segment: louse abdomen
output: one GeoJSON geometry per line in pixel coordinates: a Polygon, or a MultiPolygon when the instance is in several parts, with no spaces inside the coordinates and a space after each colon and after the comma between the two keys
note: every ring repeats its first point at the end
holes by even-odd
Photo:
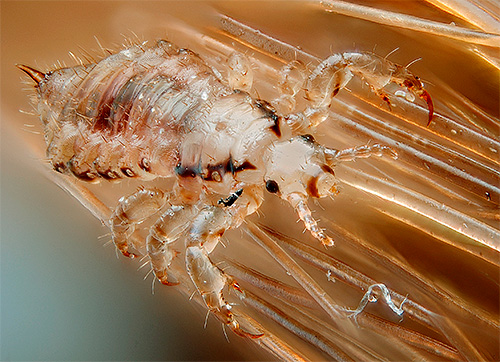
{"type": "Polygon", "coordinates": [[[38,106],[45,129],[48,156],[57,172],[70,173],[85,181],[112,180],[128,177],[153,178],[157,176],[171,176],[179,161],[178,148],[185,134],[190,132],[194,122],[201,122],[214,99],[233,92],[218,80],[209,67],[195,54],[188,50],[175,48],[167,41],[160,41],[150,49],[139,45],[121,51],[93,64],[61,69],[48,73],[38,85],[39,99],[38,106]]]}

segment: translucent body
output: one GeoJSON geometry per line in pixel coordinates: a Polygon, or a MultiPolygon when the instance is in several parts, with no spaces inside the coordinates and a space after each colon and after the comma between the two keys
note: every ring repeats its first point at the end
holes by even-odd
{"type": "MultiPolygon", "coordinates": [[[[133,46],[93,64],[61,69],[45,74],[25,66],[20,66],[36,83],[39,96],[38,107],[45,129],[48,155],[55,170],[64,173],[71,173],[83,181],[114,180],[125,177],[147,180],[158,177],[176,177],[173,190],[141,189],[132,195],[122,198],[111,218],[110,223],[114,243],[123,255],[131,257],[139,255],[129,250],[136,226],[154,215],[167,204],[172,205],[151,229],[148,237],[133,247],[139,250],[146,248],[155,275],[165,285],[177,284],[177,278],[170,275],[169,267],[176,254],[171,244],[182,237],[186,240],[186,269],[208,308],[215,316],[239,335],[255,338],[263,335],[246,332],[240,327],[223,295],[223,287],[233,283],[210,260],[208,256],[226,230],[238,227],[247,216],[255,212],[262,204],[264,188],[289,202],[312,235],[326,246],[333,246],[333,240],[318,225],[307,205],[307,197],[322,198],[336,193],[333,167],[340,161],[379,155],[385,150],[392,152],[388,147],[375,145],[339,151],[321,146],[309,135],[299,135],[319,125],[332,99],[348,81],[351,68],[361,75],[376,92],[390,82],[405,85],[397,70],[402,68],[371,54],[348,53],[330,57],[316,68],[305,81],[306,93],[313,104],[305,111],[282,116],[267,102],[252,98],[248,93],[231,87],[238,86],[249,89],[252,83],[248,59],[234,54],[229,59],[229,86],[222,82],[210,67],[190,50],[180,49],[163,40],[150,47],[145,44],[133,46]],[[367,63],[386,64],[384,69],[366,67],[367,63]]],[[[282,87],[295,95],[298,84],[287,76],[295,64],[284,68],[282,87]]],[[[418,93],[424,92],[420,82],[408,72],[408,90],[418,93]]],[[[432,119],[432,101],[428,110],[432,119]]]]}
{"type": "MultiPolygon", "coordinates": [[[[485,75],[493,73],[477,57],[465,56],[459,41],[447,41],[434,35],[373,25],[350,27],[363,21],[347,21],[350,18],[306,9],[303,4],[295,6],[301,12],[293,19],[294,28],[290,27],[286,34],[281,29],[287,29],[285,20],[290,12],[277,13],[272,7],[259,3],[263,9],[257,18],[250,10],[256,6],[240,3],[232,8],[244,7],[241,11],[222,11],[245,24],[253,25],[259,31],[298,47],[313,57],[303,57],[299,50],[294,56],[313,67],[327,57],[330,51],[339,52],[355,49],[371,50],[383,56],[400,46],[400,50],[387,57],[404,65],[422,56],[422,61],[410,67],[431,84],[427,87],[436,102],[437,117],[428,129],[424,128],[427,111],[393,98],[389,107],[363,86],[359,93],[356,76],[344,91],[339,92],[329,112],[327,121],[313,134],[322,144],[335,146],[338,149],[360,144],[390,144],[398,153],[398,161],[386,159],[346,163],[334,168],[340,192],[334,199],[311,203],[313,217],[335,238],[336,247],[326,249],[303,231],[303,223],[295,223],[297,217],[270,194],[257,214],[248,218],[308,244],[324,254],[336,257],[372,278],[364,284],[348,275],[343,276],[332,261],[327,268],[322,258],[317,268],[306,269],[316,282],[326,281],[321,285],[326,293],[335,298],[340,297],[339,306],[354,309],[372,282],[386,283],[397,307],[406,295],[413,302],[421,303],[438,316],[430,332],[417,325],[408,309],[413,306],[409,301],[403,304],[403,317],[394,316],[375,289],[379,302],[370,304],[357,318],[356,343],[392,360],[405,360],[423,355],[407,349],[405,354],[395,354],[395,349],[403,348],[404,326],[462,350],[466,344],[434,332],[453,322],[488,357],[488,343],[495,341],[495,329],[487,328],[482,322],[454,311],[455,301],[473,310],[493,311],[493,320],[498,320],[495,293],[498,287],[493,281],[498,273],[476,257],[468,258],[456,249],[478,249],[465,235],[483,235],[476,228],[475,219],[488,223],[487,215],[493,215],[490,207],[498,200],[493,188],[487,188],[490,201],[485,198],[484,189],[464,177],[449,178],[452,165],[479,180],[488,181],[481,169],[482,157],[466,150],[483,150],[493,156],[488,147],[497,148],[491,139],[472,136],[485,133],[467,123],[465,117],[474,123],[484,125],[482,116],[477,116],[465,107],[467,103],[442,92],[443,79],[455,96],[458,91],[488,111],[496,104],[493,77],[487,79],[485,75]],[[388,262],[380,261],[375,252],[362,253],[358,249],[346,258],[346,251],[354,249],[358,239],[381,249],[401,263],[402,269],[387,268],[388,262]],[[372,334],[367,331],[365,313],[372,313],[394,323],[390,329],[378,325],[372,334]],[[402,281],[418,274],[438,289],[402,281]],[[462,222],[468,225],[455,234],[447,228],[462,222]],[[454,210],[462,212],[459,223],[449,223],[454,210]],[[379,136],[362,132],[375,123],[379,136]],[[358,96],[371,95],[370,104],[358,100],[358,96]],[[315,27],[304,25],[306,18],[313,18],[315,27]],[[384,237],[393,245],[390,246],[377,244],[384,237]],[[366,257],[373,257],[373,265],[366,267],[366,257]],[[425,301],[436,296],[437,307],[425,301]],[[457,152],[447,156],[444,151],[450,148],[457,152]],[[342,229],[358,238],[343,236],[342,229]],[[484,283],[487,276],[493,276],[491,283],[484,283]],[[467,157],[474,161],[474,166],[465,162],[467,157]],[[419,291],[425,290],[425,298],[419,297],[419,291]],[[443,242],[457,246],[444,248],[443,242]],[[394,290],[403,297],[396,298],[394,290]],[[381,180],[386,188],[379,188],[381,180]],[[450,298],[443,297],[443,289],[450,298]]],[[[52,319],[57,321],[61,312],[73,307],[72,316],[82,316],[86,323],[75,323],[79,331],[91,324],[86,322],[92,315],[103,316],[100,308],[92,308],[93,287],[102,285],[98,300],[110,300],[103,305],[106,315],[121,320],[120,326],[106,334],[106,356],[97,359],[154,359],[157,358],[156,356],[164,354],[163,359],[171,359],[173,351],[193,353],[192,342],[196,341],[196,351],[202,351],[211,329],[216,334],[210,342],[214,348],[189,359],[214,359],[218,351],[239,350],[239,354],[251,353],[254,360],[259,351],[248,347],[248,342],[229,334],[230,344],[226,343],[222,329],[214,318],[208,318],[208,329],[203,329],[204,311],[190,305],[199,299],[188,279],[175,288],[163,287],[156,282],[155,295],[152,299],[149,283],[141,281],[149,266],[136,273],[137,262],[121,258],[117,260],[111,247],[104,249],[101,246],[107,238],[99,239],[96,235],[106,233],[81,207],[53,185],[47,185],[40,194],[44,196],[40,202],[36,195],[30,197],[26,193],[35,186],[38,191],[48,182],[35,171],[36,165],[43,163],[43,151],[25,157],[26,150],[13,152],[4,141],[2,156],[17,157],[17,163],[3,164],[3,176],[12,175],[16,189],[22,181],[17,172],[20,160],[31,161],[22,194],[7,191],[7,184],[1,184],[4,197],[12,194],[13,205],[1,202],[7,208],[1,219],[12,216],[16,222],[1,224],[4,231],[9,225],[21,225],[13,240],[21,251],[17,253],[4,248],[10,238],[2,238],[2,261],[13,260],[16,277],[16,293],[5,292],[5,300],[14,299],[22,288],[29,302],[35,283],[66,305],[52,319]],[[61,265],[56,273],[62,278],[44,278],[45,265],[61,265]],[[156,357],[141,357],[136,340],[152,345],[147,350],[156,357]],[[35,237],[21,237],[29,224],[38,229],[35,237]],[[177,343],[177,336],[190,335],[186,348],[177,343]],[[42,241],[42,226],[52,230],[52,236],[42,241]],[[86,296],[72,303],[65,302],[70,294],[86,296]],[[157,310],[150,309],[147,300],[158,300],[157,310]],[[135,296],[144,296],[144,304],[134,304],[135,296]],[[96,265],[107,266],[109,270],[99,274],[96,265]],[[175,292],[188,287],[185,298],[175,292]],[[112,347],[114,340],[121,340],[120,349],[112,347]],[[188,322],[191,311],[198,312],[194,320],[188,322]],[[175,328],[175,335],[164,331],[169,327],[175,328]],[[24,208],[19,206],[24,198],[29,200],[24,208]],[[23,279],[29,269],[37,271],[23,279]],[[188,326],[185,331],[177,327],[181,323],[188,326]],[[89,256],[84,249],[95,249],[89,256]],[[155,337],[149,337],[156,326],[155,337]],[[94,263],[84,267],[84,261],[94,263]],[[134,339],[128,339],[125,329],[134,339]],[[41,213],[37,205],[44,205],[41,213]],[[169,348],[168,341],[176,346],[169,348]]],[[[18,100],[7,103],[14,113],[8,119],[16,124],[12,128],[26,128],[20,125],[24,122],[38,124],[37,118],[17,114],[17,109],[26,109],[26,99],[20,90],[19,72],[10,68],[13,63],[37,64],[42,70],[53,69],[45,64],[52,64],[54,58],[63,60],[67,50],[82,45],[86,50],[95,48],[95,41],[85,33],[78,32],[66,41],[52,36],[33,39],[32,34],[42,34],[43,30],[31,31],[22,39],[26,47],[12,46],[10,51],[18,55],[7,57],[3,63],[9,71],[3,73],[12,90],[18,89],[18,100]]],[[[228,266],[229,259],[300,288],[289,276],[281,275],[276,262],[267,268],[264,260],[268,253],[232,230],[209,257],[227,274],[234,276],[244,290],[250,288],[244,277],[228,266]]],[[[219,72],[225,75],[226,60],[236,47],[253,59],[256,76],[253,96],[271,99],[280,95],[278,90],[269,92],[283,63],[264,58],[264,66],[253,51],[234,44],[234,37],[226,42],[228,50],[210,64],[220,64],[219,72]]],[[[203,41],[215,34],[206,31],[201,22],[198,28],[203,40],[197,45],[195,41],[185,41],[178,34],[184,31],[165,19],[166,6],[149,6],[158,21],[147,21],[147,28],[157,25],[167,29],[177,44],[187,45],[210,62],[213,48],[203,41]]],[[[132,194],[138,185],[149,185],[146,181],[131,179],[120,183],[101,182],[99,185],[75,181],[80,188],[88,188],[114,210],[120,197],[132,194]]],[[[111,45],[124,41],[119,33],[124,26],[149,39],[164,36],[165,31],[145,32],[108,8],[105,12],[107,21],[102,24],[114,24],[111,19],[120,19],[114,35],[109,35],[110,28],[98,29],[96,21],[85,22],[94,27],[88,31],[97,35],[102,44],[111,45]]],[[[319,338],[325,347],[325,337],[332,338],[332,332],[338,329],[333,323],[342,323],[342,318],[332,321],[321,315],[320,322],[328,323],[329,328],[322,331],[319,321],[302,322],[315,333],[309,334],[311,343],[319,338]]],[[[269,302],[268,305],[286,311],[278,296],[285,295],[279,286],[271,289],[270,282],[252,291],[269,302]]],[[[8,340],[26,330],[24,346],[34,345],[28,328],[9,327],[7,316],[1,326],[10,332],[4,334],[2,353],[8,353],[8,340]]],[[[300,313],[316,305],[301,294],[287,295],[286,300],[305,303],[287,312],[288,318],[299,318],[300,313]]],[[[22,144],[42,145],[41,137],[23,131],[12,140],[33,139],[22,144]]],[[[240,312],[249,309],[233,293],[224,291],[229,302],[236,302],[231,311],[240,312]]],[[[295,350],[311,358],[306,343],[296,338],[289,343],[295,350]]],[[[40,302],[30,317],[39,321],[51,307],[39,309],[40,302]]],[[[424,18],[435,18],[425,12],[414,12],[410,6],[398,9],[424,18]]],[[[45,173],[59,184],[58,180],[71,179],[46,169],[45,173]]],[[[147,237],[149,226],[146,220],[135,228],[147,237]]],[[[449,28],[460,29],[460,20],[443,20],[449,28]]],[[[182,253],[172,263],[183,263],[183,249],[179,242],[175,250],[182,253]]],[[[81,343],[78,338],[67,344],[73,353],[81,343]]],[[[1,279],[8,280],[8,263],[3,263],[1,279]]],[[[272,329],[280,339],[287,341],[287,332],[272,329]]],[[[171,187],[158,180],[152,184],[165,190],[171,187]]],[[[55,340],[52,333],[43,333],[45,341],[55,340]]],[[[79,200],[88,207],[90,199],[88,194],[79,200]]],[[[105,225],[111,214],[98,214],[105,225]]],[[[71,32],[70,24],[66,20],[62,33],[71,32]]],[[[459,359],[455,351],[442,359],[459,359]]],[[[287,250],[305,269],[309,261],[303,262],[287,250]]],[[[269,339],[268,336],[253,340],[257,344],[269,339]]],[[[46,19],[57,17],[58,12],[49,12],[46,19]]],[[[268,322],[269,316],[257,318],[261,323],[268,322]]],[[[304,328],[297,330],[297,335],[306,336],[304,328]]],[[[37,302],[43,300],[43,293],[37,293],[37,302]]],[[[293,50],[285,61],[294,60],[293,50]]],[[[337,344],[349,350],[344,340],[337,344]]],[[[439,351],[438,345],[431,344],[431,350],[439,351]]],[[[263,303],[255,310],[264,313],[263,303]]],[[[95,359],[88,353],[82,359],[95,359]]],[[[498,351],[491,343],[489,351],[498,351]]],[[[486,259],[485,248],[479,249],[486,259]]],[[[94,336],[101,327],[90,332],[94,336]]],[[[332,359],[331,355],[316,359],[332,359]]],[[[95,11],[88,18],[96,19],[95,11]]],[[[172,3],[168,5],[168,12],[172,11],[172,3]]],[[[19,37],[29,32],[17,32],[19,37]]],[[[137,11],[126,12],[137,16],[137,11]]],[[[245,304],[250,304],[248,293],[245,304]]],[[[440,358],[432,355],[430,361],[440,358]]],[[[279,9],[289,5],[281,3],[279,9]]],[[[12,25],[6,29],[19,29],[12,25]]],[[[299,107],[303,92],[298,98],[299,107]]],[[[70,320],[67,312],[64,321],[70,320]]]]}

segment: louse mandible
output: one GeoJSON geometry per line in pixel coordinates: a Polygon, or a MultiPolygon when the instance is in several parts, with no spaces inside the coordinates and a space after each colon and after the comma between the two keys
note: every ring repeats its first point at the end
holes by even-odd
{"type": "Polygon", "coordinates": [[[86,182],[116,181],[125,177],[148,181],[157,178],[175,178],[172,190],[143,187],[131,195],[121,198],[109,222],[114,244],[125,257],[138,257],[144,248],[156,278],[165,285],[177,285],[178,279],[168,268],[176,254],[177,240],[182,239],[186,247],[185,260],[188,273],[210,312],[240,336],[257,338],[263,335],[244,330],[223,296],[223,290],[228,286],[238,290],[238,284],[211,262],[209,256],[226,230],[236,228],[262,205],[264,191],[278,195],[293,207],[309,232],[326,247],[333,245],[333,241],[317,223],[308,206],[308,199],[333,196],[336,192],[335,166],[340,162],[385,154],[396,157],[393,150],[383,145],[375,144],[341,150],[332,149],[317,143],[309,133],[326,118],[332,98],[356,75],[362,77],[375,93],[391,104],[383,89],[388,83],[395,83],[424,100],[429,108],[429,123],[433,115],[432,100],[419,79],[403,67],[374,54],[357,52],[331,55],[308,74],[305,65],[295,60],[283,67],[279,86],[284,96],[270,102],[251,97],[252,75],[248,59],[240,53],[233,53],[228,61],[230,71],[227,83],[194,52],[161,40],[152,45],[145,43],[134,45],[95,63],[59,69],[45,73],[24,65],[17,65],[35,81],[38,98],[36,106],[43,124],[48,156],[55,171],[72,175],[86,182]],[[131,242],[136,226],[149,218],[156,218],[145,241],[131,242]],[[294,111],[295,97],[303,87],[310,105],[303,111],[294,111]],[[291,109],[293,113],[279,114],[274,105],[291,109]]]}

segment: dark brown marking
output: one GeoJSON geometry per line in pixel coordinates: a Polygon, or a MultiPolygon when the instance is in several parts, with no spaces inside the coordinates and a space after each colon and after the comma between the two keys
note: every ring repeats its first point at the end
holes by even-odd
{"type": "Polygon", "coordinates": [[[264,111],[265,117],[272,119],[274,123],[270,128],[270,129],[278,138],[281,137],[280,122],[280,117],[276,114],[276,110],[266,101],[262,100],[256,100],[254,106],[264,111]]]}
{"type": "Polygon", "coordinates": [[[104,172],[98,172],[99,176],[107,180],[115,180],[121,177],[115,172],[110,170],[108,170],[104,172]]]}
{"type": "Polygon", "coordinates": [[[318,177],[313,177],[308,181],[307,186],[307,191],[311,197],[319,198],[320,197],[319,192],[317,187],[318,177]]]}
{"type": "Polygon", "coordinates": [[[244,161],[241,165],[235,166],[231,157],[227,161],[214,165],[207,165],[206,172],[201,177],[206,181],[215,181],[220,182],[214,178],[214,172],[216,172],[223,178],[226,173],[231,173],[233,176],[242,171],[247,170],[254,170],[257,168],[248,161],[244,161]]]}
{"type": "Polygon", "coordinates": [[[276,193],[279,191],[279,187],[276,181],[272,180],[268,180],[267,182],[266,180],[266,190],[271,193],[276,193]]]}
{"type": "Polygon", "coordinates": [[[214,236],[218,237],[222,237],[226,229],[224,228],[221,229],[214,234],[214,236]]]}
{"type": "Polygon", "coordinates": [[[101,100],[98,106],[98,113],[94,119],[93,128],[96,131],[103,131],[107,130],[112,129],[113,125],[112,126],[112,121],[110,118],[112,106],[114,99],[113,97],[108,97],[105,99],[101,98],[101,100]]]}
{"type": "Polygon", "coordinates": [[[225,206],[225,207],[229,207],[233,205],[236,201],[242,194],[243,193],[243,189],[240,189],[233,193],[228,197],[225,199],[220,199],[217,204],[221,204],[225,206]]]}
{"type": "Polygon", "coordinates": [[[232,157],[230,154],[229,158],[225,164],[225,171],[232,174],[234,177],[235,173],[235,168],[232,157]]]}
{"type": "Polygon", "coordinates": [[[80,164],[78,160],[73,157],[73,158],[69,160],[67,165],[69,169],[73,174],[74,176],[83,181],[85,181],[90,182],[95,180],[98,176],[97,172],[91,171],[89,167],[82,167],[86,165],[84,164],[80,164]]]}
{"type": "Polygon", "coordinates": [[[72,170],[71,170],[75,176],[79,179],[83,181],[90,182],[94,181],[98,176],[98,175],[89,171],[81,172],[82,173],[77,173],[72,170]]]}
{"type": "Polygon", "coordinates": [[[258,168],[254,165],[248,161],[244,161],[241,165],[235,166],[231,157],[229,157],[226,161],[213,165],[209,164],[204,168],[202,170],[201,166],[193,167],[195,166],[183,166],[180,162],[175,168],[175,172],[178,176],[183,177],[191,177],[193,178],[199,176],[205,181],[210,181],[221,182],[226,173],[231,173],[233,176],[240,172],[247,170],[254,170],[258,168]],[[220,177],[220,179],[216,176],[216,172],[220,177]]]}
{"type": "Polygon", "coordinates": [[[54,164],[53,165],[54,170],[60,173],[64,173],[67,168],[65,164],[61,162],[58,162],[54,164]]]}
{"type": "Polygon", "coordinates": [[[273,117],[274,123],[275,124],[271,126],[270,129],[279,139],[281,136],[281,132],[279,122],[280,118],[278,116],[275,120],[273,117]]]}
{"type": "Polygon", "coordinates": [[[315,138],[310,134],[304,134],[306,135],[302,135],[298,136],[300,137],[305,141],[309,143],[315,143],[315,138]]]}
{"type": "Polygon", "coordinates": [[[329,173],[333,175],[335,175],[335,174],[332,168],[329,166],[325,164],[324,163],[321,167],[321,168],[325,173],[329,173]]]}
{"type": "Polygon", "coordinates": [[[139,164],[140,168],[145,171],[148,172],[152,171],[151,170],[151,167],[149,159],[145,157],[144,157],[140,160],[139,164]]]}
{"type": "Polygon", "coordinates": [[[340,89],[340,86],[338,85],[336,85],[332,93],[332,98],[336,96],[338,93],[340,89]]]}
{"type": "Polygon", "coordinates": [[[131,168],[127,167],[123,167],[120,169],[123,174],[128,177],[135,177],[137,176],[133,171],[131,168]]]}
{"type": "Polygon", "coordinates": [[[175,167],[175,172],[178,176],[183,177],[190,177],[194,178],[202,173],[200,173],[200,168],[198,167],[188,166],[184,166],[180,163],[175,167]]]}
{"type": "Polygon", "coordinates": [[[257,169],[256,166],[255,166],[248,161],[244,161],[240,166],[234,167],[234,165],[233,164],[234,170],[234,174],[246,170],[255,170],[257,169]]]}
{"type": "Polygon", "coordinates": [[[205,180],[208,181],[212,181],[221,182],[226,172],[226,168],[227,166],[221,163],[220,164],[212,165],[207,165],[207,172],[201,177],[205,180]],[[215,179],[215,174],[218,174],[220,177],[220,179],[215,179]]]}

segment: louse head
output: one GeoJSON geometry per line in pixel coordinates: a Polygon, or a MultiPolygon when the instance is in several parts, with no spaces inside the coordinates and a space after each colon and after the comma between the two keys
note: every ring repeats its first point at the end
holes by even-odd
{"type": "Polygon", "coordinates": [[[273,146],[266,169],[265,180],[267,192],[276,194],[285,200],[289,200],[291,195],[299,195],[304,197],[323,198],[337,193],[337,186],[336,179],[334,175],[332,157],[335,151],[327,148],[317,143],[311,135],[304,135],[292,138],[288,141],[277,144],[273,146]]]}

